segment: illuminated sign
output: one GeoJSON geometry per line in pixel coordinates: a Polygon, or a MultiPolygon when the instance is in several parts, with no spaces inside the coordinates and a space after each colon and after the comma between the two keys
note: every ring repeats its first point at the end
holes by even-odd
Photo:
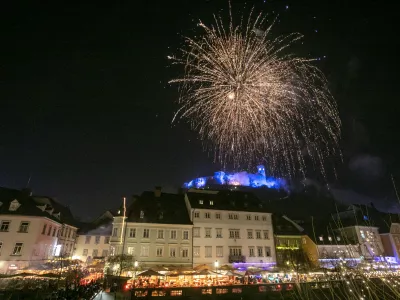
{"type": "Polygon", "coordinates": [[[377,262],[386,262],[390,264],[396,264],[398,263],[395,257],[391,257],[387,256],[386,257],[380,256],[382,257],[375,257],[374,261],[375,260],[377,262]]]}

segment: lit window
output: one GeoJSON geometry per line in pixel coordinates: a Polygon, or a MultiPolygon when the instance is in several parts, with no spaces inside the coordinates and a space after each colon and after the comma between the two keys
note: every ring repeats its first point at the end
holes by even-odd
{"type": "Polygon", "coordinates": [[[210,205],[213,205],[214,204],[212,200],[210,201],[210,205]]]}
{"type": "Polygon", "coordinates": [[[330,235],[328,238],[329,241],[332,241],[332,237],[330,235]]]}
{"type": "Polygon", "coordinates": [[[339,236],[336,238],[338,242],[339,240],[340,242],[341,238],[339,236]]]}
{"type": "Polygon", "coordinates": [[[142,209],[140,212],[140,218],[143,219],[144,217],[144,212],[142,209]]]}
{"type": "Polygon", "coordinates": [[[199,204],[203,205],[201,204],[203,204],[203,200],[199,200],[199,204]]]}
{"type": "Polygon", "coordinates": [[[319,239],[321,241],[323,241],[323,236],[320,236],[319,239]]]}

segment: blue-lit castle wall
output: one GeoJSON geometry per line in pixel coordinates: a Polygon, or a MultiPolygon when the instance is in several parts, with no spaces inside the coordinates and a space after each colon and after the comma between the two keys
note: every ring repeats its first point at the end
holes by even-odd
{"type": "Polygon", "coordinates": [[[215,172],[214,176],[204,177],[200,177],[192,180],[184,184],[184,188],[203,188],[210,185],[219,185],[238,186],[251,187],[255,188],[260,187],[265,187],[275,189],[286,189],[287,185],[286,180],[282,179],[271,177],[266,176],[265,167],[261,165],[257,167],[257,173],[254,174],[245,172],[229,173],[221,171],[215,172]]]}

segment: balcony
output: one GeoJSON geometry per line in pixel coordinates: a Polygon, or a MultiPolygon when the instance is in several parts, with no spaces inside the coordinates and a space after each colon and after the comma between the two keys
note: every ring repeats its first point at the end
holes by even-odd
{"type": "Polygon", "coordinates": [[[229,255],[229,263],[245,263],[246,261],[246,260],[245,256],[239,255],[229,255]]]}

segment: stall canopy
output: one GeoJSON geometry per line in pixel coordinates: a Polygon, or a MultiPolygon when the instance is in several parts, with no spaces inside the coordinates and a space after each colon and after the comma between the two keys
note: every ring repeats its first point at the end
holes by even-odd
{"type": "Polygon", "coordinates": [[[242,277],[243,275],[236,273],[235,273],[231,271],[227,271],[224,275],[229,276],[242,277]]]}
{"type": "Polygon", "coordinates": [[[220,274],[213,272],[209,270],[204,270],[200,271],[193,275],[220,275],[220,274]]]}
{"type": "Polygon", "coordinates": [[[148,270],[137,275],[138,276],[143,276],[147,277],[152,276],[164,276],[164,275],[157,272],[151,269],[148,270]]]}

